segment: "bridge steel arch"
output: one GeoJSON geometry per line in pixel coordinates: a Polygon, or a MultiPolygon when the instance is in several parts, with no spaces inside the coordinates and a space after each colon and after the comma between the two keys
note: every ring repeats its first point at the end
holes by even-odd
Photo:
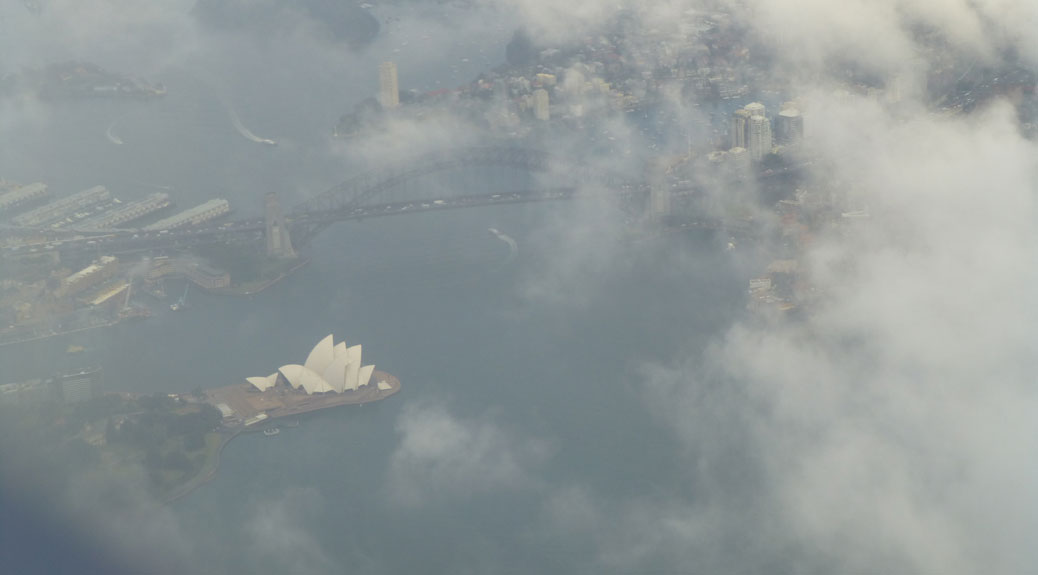
{"type": "Polygon", "coordinates": [[[443,150],[422,156],[401,167],[366,172],[349,179],[318,195],[295,206],[291,212],[293,216],[322,215],[345,211],[361,206],[367,201],[406,182],[431,174],[464,167],[504,167],[538,173],[562,173],[575,182],[591,182],[616,192],[633,191],[637,185],[620,175],[606,170],[595,169],[585,164],[572,161],[540,150],[504,146],[498,147],[475,147],[443,150]]]}

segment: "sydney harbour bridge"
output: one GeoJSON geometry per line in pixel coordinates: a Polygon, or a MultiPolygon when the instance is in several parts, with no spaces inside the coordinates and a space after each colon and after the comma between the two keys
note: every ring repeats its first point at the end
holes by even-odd
{"type": "MultiPolygon", "coordinates": [[[[515,147],[474,147],[438,151],[398,165],[361,173],[285,211],[274,194],[268,194],[264,217],[214,222],[176,229],[149,231],[131,229],[94,231],[3,229],[0,233],[12,235],[36,233],[47,236],[50,248],[68,256],[98,254],[124,254],[138,252],[187,249],[207,243],[265,241],[269,255],[289,255],[294,249],[307,244],[317,235],[335,223],[351,220],[504,204],[585,199],[606,199],[632,217],[651,216],[663,218],[668,216],[673,201],[696,196],[702,192],[692,186],[681,187],[647,183],[644,178],[632,178],[605,168],[571,160],[542,151],[515,147]],[[449,176],[474,171],[489,173],[489,180],[480,185],[469,182],[451,186],[449,176]],[[512,189],[496,173],[526,173],[526,185],[512,189]],[[424,184],[427,178],[448,175],[448,185],[431,186],[424,184]]],[[[695,225],[737,233],[744,232],[736,226],[707,218],[699,218],[695,225]]]]}

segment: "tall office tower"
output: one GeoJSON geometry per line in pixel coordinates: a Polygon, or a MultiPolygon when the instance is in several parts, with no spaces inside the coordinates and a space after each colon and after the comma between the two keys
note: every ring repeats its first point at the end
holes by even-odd
{"type": "Polygon", "coordinates": [[[388,109],[399,107],[399,91],[397,69],[395,63],[390,61],[380,63],[379,70],[380,92],[380,102],[383,108],[388,109]]]}
{"type": "Polygon", "coordinates": [[[665,182],[653,182],[650,188],[650,213],[652,218],[658,221],[662,221],[670,215],[671,211],[671,191],[665,182]]]}
{"type": "Polygon", "coordinates": [[[667,158],[655,158],[646,164],[646,179],[650,187],[650,205],[649,215],[655,222],[663,222],[671,213],[671,190],[667,180],[670,164],[667,158]]]}
{"type": "Polygon", "coordinates": [[[748,122],[751,115],[746,109],[738,109],[733,114],[731,125],[731,148],[747,148],[746,138],[748,122]]]}
{"type": "Polygon", "coordinates": [[[782,110],[775,119],[775,141],[780,144],[786,145],[798,143],[803,137],[803,118],[800,113],[796,108],[788,107],[782,110]]]}
{"type": "Polygon", "coordinates": [[[296,255],[292,246],[289,231],[285,223],[278,199],[274,191],[266,195],[265,209],[266,231],[266,252],[268,257],[277,258],[292,258],[296,255]]]}
{"type": "Polygon", "coordinates": [[[766,109],[763,103],[755,102],[747,105],[743,108],[752,116],[757,115],[767,118],[766,109]]]}
{"type": "Polygon", "coordinates": [[[549,95],[547,91],[543,89],[538,89],[533,92],[533,109],[535,118],[538,120],[546,121],[550,119],[549,95]]]}
{"type": "Polygon", "coordinates": [[[758,115],[754,115],[750,117],[747,133],[747,148],[753,161],[760,161],[766,154],[770,153],[772,146],[772,138],[770,122],[764,116],[758,115]]]}

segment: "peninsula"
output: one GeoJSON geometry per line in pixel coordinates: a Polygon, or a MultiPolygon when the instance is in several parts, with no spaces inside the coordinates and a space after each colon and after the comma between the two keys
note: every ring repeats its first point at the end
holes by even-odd
{"type": "MultiPolygon", "coordinates": [[[[270,376],[246,378],[243,382],[206,390],[199,387],[185,394],[93,393],[100,369],[0,386],[0,421],[45,439],[44,450],[65,454],[61,460],[76,461],[75,473],[85,473],[91,469],[117,475],[143,477],[157,498],[165,502],[181,498],[216,476],[221,453],[228,443],[243,432],[264,431],[267,436],[280,433],[274,425],[281,418],[347,405],[361,405],[389,397],[402,389],[399,378],[361,363],[361,345],[334,344],[333,335],[328,335],[312,349],[304,364],[285,364],[270,376]]],[[[284,427],[295,427],[294,421],[284,427]]]]}

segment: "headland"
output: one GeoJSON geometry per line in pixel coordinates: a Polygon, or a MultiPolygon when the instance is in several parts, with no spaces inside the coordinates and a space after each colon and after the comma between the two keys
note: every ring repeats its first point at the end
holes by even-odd
{"type": "Polygon", "coordinates": [[[220,410],[224,417],[224,426],[231,430],[249,431],[262,428],[261,422],[269,422],[278,418],[298,415],[339,406],[364,404],[387,398],[400,390],[400,381],[393,375],[380,371],[374,371],[371,378],[379,384],[337,393],[310,394],[282,386],[277,386],[261,391],[249,383],[234,384],[205,391],[206,402],[220,410]]]}

